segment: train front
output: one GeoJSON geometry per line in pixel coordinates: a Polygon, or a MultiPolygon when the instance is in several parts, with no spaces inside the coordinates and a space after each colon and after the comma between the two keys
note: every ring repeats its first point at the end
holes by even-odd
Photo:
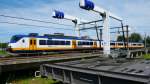
{"type": "Polygon", "coordinates": [[[14,35],[14,37],[13,35],[9,43],[8,42],[8,46],[7,51],[12,52],[16,52],[12,49],[15,48],[17,47],[17,41],[19,41],[22,37],[18,35],[14,35]]]}

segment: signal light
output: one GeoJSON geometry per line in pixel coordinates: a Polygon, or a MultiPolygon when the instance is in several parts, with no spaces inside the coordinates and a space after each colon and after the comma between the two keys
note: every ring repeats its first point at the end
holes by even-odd
{"type": "Polygon", "coordinates": [[[80,4],[79,4],[81,8],[88,10],[93,10],[94,8],[94,3],[92,1],[86,0],[80,0],[80,4]]]}
{"type": "Polygon", "coordinates": [[[53,18],[63,19],[64,17],[64,13],[60,11],[56,11],[56,9],[53,13],[53,17],[52,15],[53,18]]]}

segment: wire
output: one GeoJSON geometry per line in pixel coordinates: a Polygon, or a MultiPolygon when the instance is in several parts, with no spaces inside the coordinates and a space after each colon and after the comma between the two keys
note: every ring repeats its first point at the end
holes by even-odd
{"type": "Polygon", "coordinates": [[[74,29],[62,28],[58,28],[50,26],[44,26],[38,25],[26,24],[19,23],[13,22],[0,22],[0,23],[13,24],[25,26],[30,26],[37,27],[50,28],[60,29],[67,30],[72,30],[74,29]]]}
{"type": "Polygon", "coordinates": [[[40,22],[44,23],[48,23],[61,25],[66,26],[72,26],[74,25],[70,25],[64,24],[56,23],[48,21],[44,21],[40,20],[32,19],[20,17],[11,16],[5,15],[0,15],[2,17],[12,18],[25,20],[32,21],[40,22]]]}

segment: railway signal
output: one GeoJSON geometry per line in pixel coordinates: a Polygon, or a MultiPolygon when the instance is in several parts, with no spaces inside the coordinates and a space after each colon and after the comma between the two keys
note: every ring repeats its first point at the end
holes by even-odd
{"type": "Polygon", "coordinates": [[[53,17],[52,15],[53,18],[64,19],[64,13],[60,11],[56,11],[56,9],[54,13],[53,11],[53,17]]]}
{"type": "Polygon", "coordinates": [[[80,31],[79,24],[84,22],[88,22],[86,20],[80,19],[74,16],[68,15],[63,12],[57,10],[56,9],[53,13],[52,17],[55,18],[60,19],[64,19],[72,21],[75,25],[75,29],[77,32],[77,36],[81,37],[80,36],[80,31]]]}
{"type": "Polygon", "coordinates": [[[122,19],[119,17],[115,15],[104,9],[100,7],[95,5],[92,1],[88,0],[80,0],[79,6],[81,6],[79,7],[86,10],[90,10],[100,14],[102,16],[103,20],[103,38],[104,44],[103,51],[104,49],[104,53],[107,57],[110,53],[110,37],[109,22],[109,17],[110,17],[117,20],[122,22],[122,19]]]}

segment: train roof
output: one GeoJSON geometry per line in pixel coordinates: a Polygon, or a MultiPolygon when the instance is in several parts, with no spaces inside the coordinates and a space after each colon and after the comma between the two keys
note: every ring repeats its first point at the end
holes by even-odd
{"type": "MultiPolygon", "coordinates": [[[[77,40],[85,40],[98,41],[98,40],[94,39],[85,39],[80,37],[72,36],[63,36],[55,35],[41,36],[37,35],[39,36],[37,36],[23,35],[14,35],[13,38],[14,36],[19,38],[28,37],[42,38],[55,39],[67,39],[72,40],[70,39],[77,40]]],[[[115,41],[111,40],[112,44],[114,42],[122,43],[124,41],[115,41]]],[[[141,42],[128,42],[131,43],[143,43],[141,42]]],[[[100,40],[100,41],[104,41],[102,40],[100,40]]],[[[13,42],[15,41],[10,41],[13,42]]]]}
{"type": "Polygon", "coordinates": [[[20,38],[27,37],[29,37],[42,38],[55,39],[68,39],[81,40],[96,40],[94,39],[84,39],[80,37],[70,36],[59,36],[55,35],[43,36],[37,36],[23,35],[13,35],[20,38]]]}
{"type": "MultiPolygon", "coordinates": [[[[111,40],[112,44],[114,42],[115,44],[115,42],[119,43],[123,43],[125,41],[117,41],[111,40]]],[[[144,43],[142,42],[133,42],[129,41],[129,43],[144,43]]]]}

